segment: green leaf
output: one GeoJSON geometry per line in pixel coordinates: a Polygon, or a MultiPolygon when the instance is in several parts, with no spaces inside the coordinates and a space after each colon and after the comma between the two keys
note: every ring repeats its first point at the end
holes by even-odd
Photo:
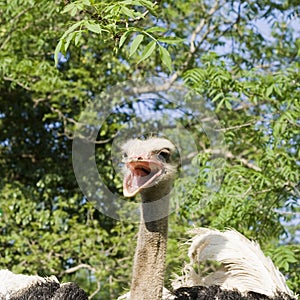
{"type": "Polygon", "coordinates": [[[274,85],[273,84],[269,86],[266,90],[266,97],[269,97],[272,93],[274,89],[274,85]]]}
{"type": "Polygon", "coordinates": [[[67,49],[68,49],[70,44],[74,37],[75,33],[75,32],[71,33],[70,33],[64,41],[64,53],[66,53],[67,49]]]}
{"type": "Polygon", "coordinates": [[[155,11],[156,7],[154,6],[157,6],[156,3],[154,3],[150,1],[144,0],[140,0],[139,2],[148,9],[150,13],[154,16],[157,16],[157,12],[155,11]]]}
{"type": "Polygon", "coordinates": [[[134,12],[133,10],[129,9],[125,6],[122,6],[121,11],[122,13],[131,18],[134,18],[135,17],[134,12]]]}
{"type": "Polygon", "coordinates": [[[138,64],[143,61],[147,59],[152,54],[155,49],[156,43],[156,41],[152,41],[146,45],[143,52],[141,57],[139,61],[136,63],[138,64]]]}
{"type": "Polygon", "coordinates": [[[86,22],[85,25],[88,30],[98,34],[102,32],[102,28],[101,27],[99,24],[91,24],[93,23],[86,22]]]}
{"type": "Polygon", "coordinates": [[[159,26],[156,26],[149,28],[145,31],[149,33],[158,32],[166,32],[167,30],[168,29],[159,26]]]}
{"type": "Polygon", "coordinates": [[[206,76],[206,71],[202,69],[198,68],[194,68],[194,69],[189,70],[184,73],[184,78],[186,81],[191,80],[193,82],[197,84],[204,80],[205,80],[206,76]]]}
{"type": "Polygon", "coordinates": [[[168,51],[168,50],[161,46],[159,46],[160,56],[162,63],[167,66],[168,69],[171,73],[172,71],[172,62],[170,54],[168,51]]]}
{"type": "Polygon", "coordinates": [[[77,32],[75,36],[74,41],[75,46],[78,46],[82,35],[81,32],[77,32]]]}
{"type": "Polygon", "coordinates": [[[126,31],[121,37],[119,43],[119,48],[121,48],[125,42],[129,34],[133,32],[129,30],[130,31],[126,31]]]}
{"type": "Polygon", "coordinates": [[[137,50],[142,41],[143,41],[144,35],[140,34],[138,35],[137,35],[135,39],[133,41],[130,47],[130,51],[129,56],[132,56],[137,50]]]}
{"type": "Polygon", "coordinates": [[[74,31],[83,24],[83,21],[78,21],[80,22],[77,22],[68,28],[64,34],[63,35],[61,39],[64,40],[62,39],[66,39],[67,36],[74,31]]]}
{"type": "Polygon", "coordinates": [[[70,13],[73,18],[77,13],[78,9],[75,5],[72,10],[71,9],[70,13]]]}
{"type": "Polygon", "coordinates": [[[232,109],[232,105],[231,105],[230,101],[225,101],[225,105],[228,110],[231,110],[232,109]]]}
{"type": "Polygon", "coordinates": [[[61,39],[56,46],[54,54],[55,67],[56,66],[58,65],[58,56],[61,51],[61,49],[63,45],[63,40],[61,39]]]}
{"type": "Polygon", "coordinates": [[[66,5],[63,10],[62,13],[63,14],[69,12],[70,12],[75,8],[76,8],[75,4],[73,3],[69,3],[71,4],[66,5]]]}
{"type": "MultiPolygon", "coordinates": [[[[224,93],[222,92],[218,93],[212,100],[212,102],[215,102],[219,100],[219,99],[224,97],[224,93]]],[[[224,100],[223,99],[219,105],[223,103],[224,100]]]]}

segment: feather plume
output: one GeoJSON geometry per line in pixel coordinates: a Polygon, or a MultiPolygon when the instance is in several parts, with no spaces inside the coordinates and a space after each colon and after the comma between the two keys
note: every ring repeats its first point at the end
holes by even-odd
{"type": "Polygon", "coordinates": [[[279,293],[283,293],[295,297],[286,285],[285,278],[274,265],[270,258],[265,256],[257,243],[250,241],[241,234],[233,230],[229,230],[222,232],[215,230],[203,228],[196,228],[188,232],[195,236],[189,241],[191,243],[188,254],[190,261],[184,268],[183,276],[176,278],[172,285],[176,289],[183,286],[191,287],[199,285],[206,286],[219,285],[222,289],[231,290],[237,290],[244,294],[250,291],[272,297],[279,293]],[[216,271],[204,277],[203,277],[194,270],[193,266],[207,260],[213,260],[221,263],[221,267],[216,271]]]}

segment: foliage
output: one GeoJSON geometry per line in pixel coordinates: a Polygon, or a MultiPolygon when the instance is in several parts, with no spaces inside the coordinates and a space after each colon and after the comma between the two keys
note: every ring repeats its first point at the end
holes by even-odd
{"type": "MultiPolygon", "coordinates": [[[[184,246],[178,247],[187,237],[186,232],[192,225],[220,228],[233,227],[252,239],[259,241],[266,254],[270,256],[288,279],[288,284],[296,293],[300,293],[299,237],[300,224],[299,175],[300,64],[299,4],[295,1],[179,1],[161,1],[153,2],[145,0],[99,1],[92,0],[58,1],[13,0],[0,2],[0,100],[0,159],[1,165],[0,176],[0,266],[18,272],[46,275],[54,274],[63,281],[76,280],[95,299],[115,299],[129,287],[137,225],[128,222],[113,220],[98,211],[82,194],[75,179],[72,163],[72,144],[74,132],[82,112],[88,104],[95,103],[106,88],[128,79],[137,80],[148,75],[169,76],[171,85],[178,79],[200,95],[208,110],[217,116],[221,125],[218,129],[224,136],[226,144],[220,153],[212,153],[211,144],[205,133],[185,115],[177,118],[196,140],[199,153],[192,163],[199,169],[197,184],[189,177],[178,179],[174,202],[180,204],[177,211],[170,216],[170,239],[168,252],[166,287],[173,272],[178,273],[186,257],[184,246]],[[219,192],[211,193],[206,183],[221,174],[223,179],[219,192]],[[213,158],[227,159],[223,169],[209,172],[213,158]]],[[[100,174],[105,177],[110,189],[121,195],[121,182],[112,170],[110,159],[111,144],[116,134],[137,112],[137,107],[124,101],[124,106],[104,124],[98,136],[96,156],[100,174]]],[[[152,103],[141,100],[148,109],[157,113],[174,109],[165,102],[152,103]]],[[[87,179],[87,183],[98,179],[92,177],[87,179]]],[[[110,104],[103,102],[103,109],[110,104]]]]}

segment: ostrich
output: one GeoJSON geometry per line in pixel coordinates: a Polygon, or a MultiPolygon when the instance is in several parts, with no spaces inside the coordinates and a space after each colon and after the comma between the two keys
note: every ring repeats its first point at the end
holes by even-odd
{"type": "Polygon", "coordinates": [[[89,300],[86,294],[83,290],[79,288],[77,284],[71,282],[67,283],[60,284],[55,276],[52,276],[48,278],[44,278],[39,276],[31,276],[20,274],[15,274],[8,270],[0,270],[0,300],[69,300],[89,300]]]}
{"type": "Polygon", "coordinates": [[[280,299],[291,300],[296,298],[286,285],[283,275],[276,269],[271,260],[265,257],[257,244],[251,242],[235,231],[220,232],[208,229],[196,229],[192,232],[195,234],[189,251],[190,263],[186,265],[183,276],[177,278],[172,285],[175,289],[172,293],[163,288],[168,228],[168,218],[169,196],[176,174],[178,162],[175,158],[176,148],[169,140],[162,138],[152,138],[145,140],[130,140],[123,146],[125,169],[123,184],[123,194],[127,197],[132,197],[139,193],[141,194],[141,213],[137,244],[135,255],[130,292],[118,299],[143,300],[186,300],[241,299],[245,300],[264,299],[280,299]],[[203,278],[193,270],[192,266],[205,260],[215,260],[221,262],[221,268],[207,277],[203,278]]]}
{"type": "Polygon", "coordinates": [[[169,195],[176,173],[177,163],[174,158],[176,150],[175,146],[168,140],[160,138],[151,138],[147,140],[130,140],[123,146],[124,158],[126,169],[123,184],[123,192],[125,197],[132,197],[140,192],[142,198],[141,207],[141,215],[136,252],[134,259],[134,264],[131,288],[131,300],[158,300],[162,299],[162,294],[164,278],[168,228],[169,195]]]}

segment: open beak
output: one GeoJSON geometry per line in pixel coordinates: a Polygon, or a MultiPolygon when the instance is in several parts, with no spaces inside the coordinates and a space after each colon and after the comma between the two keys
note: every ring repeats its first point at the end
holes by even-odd
{"type": "Polygon", "coordinates": [[[146,159],[144,160],[130,160],[126,163],[127,171],[126,175],[123,182],[123,193],[125,197],[133,197],[143,189],[150,187],[155,181],[159,176],[163,174],[163,165],[159,161],[146,159]]]}

